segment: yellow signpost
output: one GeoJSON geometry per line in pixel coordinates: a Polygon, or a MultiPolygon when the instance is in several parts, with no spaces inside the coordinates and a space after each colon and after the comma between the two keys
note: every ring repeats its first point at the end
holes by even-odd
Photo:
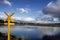
{"type": "Polygon", "coordinates": [[[7,12],[4,12],[7,17],[8,18],[4,19],[4,24],[7,25],[8,25],[8,40],[10,40],[10,25],[14,25],[14,23],[10,23],[15,21],[12,19],[11,18],[12,15],[13,17],[14,13],[13,11],[9,16],[7,12]],[[7,20],[8,23],[6,23],[7,20]]]}

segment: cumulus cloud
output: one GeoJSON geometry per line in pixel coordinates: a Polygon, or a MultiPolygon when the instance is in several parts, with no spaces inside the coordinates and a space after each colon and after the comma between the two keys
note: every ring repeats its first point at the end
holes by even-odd
{"type": "Polygon", "coordinates": [[[41,20],[46,21],[53,21],[53,16],[51,15],[43,15],[41,18],[41,20]]]}
{"type": "Polygon", "coordinates": [[[10,2],[7,0],[0,0],[0,3],[6,4],[10,6],[12,6],[11,2],[10,2]]]}
{"type": "Polygon", "coordinates": [[[24,18],[25,21],[33,21],[35,19],[31,18],[24,18]]]}
{"type": "MultiPolygon", "coordinates": [[[[34,21],[36,19],[29,17],[21,17],[13,16],[12,18],[16,20],[20,20],[27,21],[34,21]]],[[[7,17],[4,13],[5,12],[0,12],[0,19],[3,19],[7,17]]]]}
{"type": "Polygon", "coordinates": [[[59,18],[57,17],[55,17],[51,14],[46,14],[42,12],[44,11],[39,11],[37,12],[41,14],[37,17],[37,20],[44,21],[50,21],[59,22],[59,18]]]}
{"type": "Polygon", "coordinates": [[[47,6],[42,10],[37,12],[41,14],[39,16],[38,19],[44,21],[42,20],[47,21],[59,21],[60,19],[60,0],[55,0],[57,1],[52,1],[47,4],[47,6]]]}
{"type": "Polygon", "coordinates": [[[59,21],[59,18],[54,18],[53,21],[59,21]]]}
{"type": "Polygon", "coordinates": [[[3,13],[5,12],[0,12],[0,17],[3,18],[7,16],[3,13]]]}
{"type": "Polygon", "coordinates": [[[17,12],[18,11],[21,13],[28,13],[32,10],[31,9],[27,8],[17,8],[17,12]]]}
{"type": "Polygon", "coordinates": [[[53,1],[49,3],[48,4],[43,11],[45,14],[52,14],[53,16],[58,17],[60,18],[60,0],[56,0],[55,2],[53,1]]]}
{"type": "Polygon", "coordinates": [[[13,17],[13,19],[18,20],[29,21],[34,21],[35,19],[34,18],[26,17],[13,17]]]}
{"type": "Polygon", "coordinates": [[[4,12],[0,12],[0,16],[5,14],[4,13],[4,12]]]}
{"type": "Polygon", "coordinates": [[[4,16],[4,12],[0,12],[0,19],[4,19],[5,15],[4,16]]]}
{"type": "Polygon", "coordinates": [[[53,21],[54,17],[52,15],[48,14],[43,14],[43,15],[38,17],[37,19],[41,21],[53,21]]]}

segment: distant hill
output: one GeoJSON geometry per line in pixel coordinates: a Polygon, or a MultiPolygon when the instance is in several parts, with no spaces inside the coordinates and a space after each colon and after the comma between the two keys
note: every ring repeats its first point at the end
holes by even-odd
{"type": "Polygon", "coordinates": [[[0,20],[0,25],[4,25],[4,21],[2,20],[0,20]]]}
{"type": "MultiPolygon", "coordinates": [[[[15,23],[15,25],[26,25],[37,26],[51,26],[55,27],[55,26],[59,27],[60,25],[60,23],[42,23],[30,22],[19,20],[15,20],[15,22],[11,22],[11,23],[15,23]]],[[[0,25],[4,25],[4,21],[2,20],[0,20],[0,25]]],[[[5,22],[8,23],[8,21],[5,22]]]]}

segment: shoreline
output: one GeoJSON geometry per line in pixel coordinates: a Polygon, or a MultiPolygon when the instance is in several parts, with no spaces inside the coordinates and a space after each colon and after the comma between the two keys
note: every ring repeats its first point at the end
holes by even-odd
{"type": "MultiPolygon", "coordinates": [[[[0,40],[7,40],[7,35],[8,37],[7,33],[1,33],[0,31],[0,40]]],[[[9,39],[14,40],[23,40],[23,38],[21,37],[17,37],[19,36],[13,35],[11,33],[11,38],[9,39]]]]}

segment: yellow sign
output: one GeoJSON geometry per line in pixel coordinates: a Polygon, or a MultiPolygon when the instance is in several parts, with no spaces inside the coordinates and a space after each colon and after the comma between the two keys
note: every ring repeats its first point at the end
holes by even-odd
{"type": "Polygon", "coordinates": [[[12,19],[11,18],[12,15],[13,17],[14,13],[13,11],[9,16],[7,12],[4,12],[7,17],[8,18],[4,19],[4,24],[7,25],[8,25],[8,40],[10,40],[10,25],[14,25],[14,23],[10,23],[15,21],[12,19]]]}

